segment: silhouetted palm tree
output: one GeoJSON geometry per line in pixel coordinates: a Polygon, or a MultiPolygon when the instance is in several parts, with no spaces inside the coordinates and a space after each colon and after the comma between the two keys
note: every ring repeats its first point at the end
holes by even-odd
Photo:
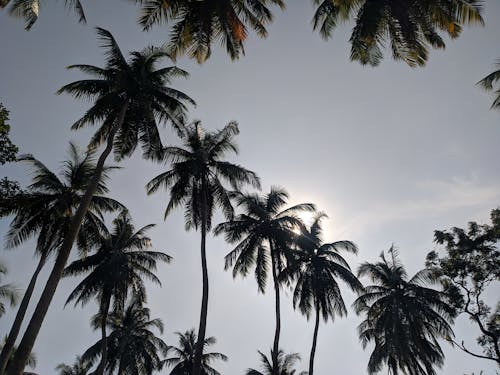
{"type": "Polygon", "coordinates": [[[329,319],[334,319],[335,315],[346,316],[347,310],[337,280],[341,280],[351,289],[358,292],[362,291],[362,285],[352,272],[348,264],[340,254],[340,249],[357,254],[357,248],[355,244],[349,241],[339,241],[331,243],[323,243],[321,221],[326,215],[322,213],[318,213],[309,229],[303,228],[302,232],[295,240],[295,250],[291,261],[281,274],[280,279],[291,279],[296,282],[293,294],[293,302],[294,308],[298,308],[309,319],[311,312],[315,311],[315,327],[309,365],[309,375],[313,375],[314,359],[320,318],[320,314],[326,323],[329,319]]]}
{"type": "MultiPolygon", "coordinates": [[[[37,241],[35,252],[40,258],[37,266],[31,278],[22,300],[0,356],[0,375],[4,372],[17,338],[39,275],[49,256],[60,248],[72,217],[82,198],[95,171],[95,158],[92,152],[82,153],[75,144],[70,143],[69,150],[69,158],[62,165],[60,176],[50,170],[40,161],[29,155],[21,156],[20,160],[27,162],[33,171],[32,184],[22,193],[9,197],[2,202],[2,210],[4,214],[14,215],[7,237],[7,247],[13,247],[18,246],[30,238],[37,235],[37,241]]],[[[122,209],[123,205],[112,199],[101,195],[108,192],[106,184],[110,167],[104,167],[95,195],[91,199],[90,208],[85,214],[82,228],[79,233],[78,244],[80,249],[85,250],[85,243],[90,234],[98,232],[104,227],[102,213],[122,209]]]]}
{"type": "MultiPolygon", "coordinates": [[[[37,20],[39,16],[40,6],[41,0],[0,0],[0,8],[3,8],[9,6],[9,13],[14,16],[24,18],[25,22],[25,29],[29,30],[37,20]]],[[[65,0],[65,6],[73,9],[79,18],[79,22],[86,22],[85,14],[82,6],[79,0],[65,0]]]]}
{"type": "MultiPolygon", "coordinates": [[[[283,270],[285,263],[284,255],[287,249],[287,243],[295,236],[294,229],[303,225],[301,221],[295,214],[305,210],[314,211],[314,204],[299,204],[284,210],[289,194],[283,189],[273,187],[268,195],[260,196],[253,194],[236,194],[235,198],[238,206],[244,208],[244,213],[239,215],[233,220],[218,225],[215,229],[216,234],[224,232],[226,240],[231,243],[240,242],[225,258],[225,269],[233,267],[233,278],[239,274],[245,277],[249,273],[251,268],[255,266],[255,274],[259,291],[264,293],[270,262],[275,292],[275,302],[276,324],[272,353],[274,354],[273,363],[277,366],[280,331],[281,327],[280,312],[280,284],[278,278],[279,273],[283,270]]],[[[277,375],[276,370],[272,375],[277,375]]]]}
{"type": "Polygon", "coordinates": [[[168,67],[155,70],[158,62],[168,54],[162,49],[150,47],[140,52],[132,52],[130,61],[126,60],[111,33],[98,27],[97,31],[106,51],[106,66],[102,68],[88,65],[74,65],[69,68],[76,68],[95,77],[91,79],[77,81],[60,88],[59,93],[66,92],[78,98],[94,99],[94,103],[84,116],[73,125],[73,129],[78,129],[84,126],[103,122],[91,140],[90,147],[96,147],[105,141],[106,145],[96,164],[96,170],[88,185],[86,192],[72,220],[56,261],[18,350],[12,366],[12,375],[21,375],[27,357],[33,346],[60,279],[79,229],[95,192],[106,160],[113,148],[118,159],[128,156],[133,152],[138,144],[142,145],[145,157],[155,158],[160,156],[162,145],[157,126],[157,121],[171,121],[175,127],[181,127],[184,119],[185,103],[194,103],[188,96],[176,90],[166,86],[175,76],[187,76],[186,72],[175,67],[168,67]]]}
{"type": "MultiPolygon", "coordinates": [[[[169,374],[172,375],[190,375],[194,372],[192,372],[196,347],[198,341],[194,329],[192,329],[183,333],[176,332],[176,334],[179,338],[179,346],[170,346],[168,350],[173,352],[173,357],[167,358],[163,363],[169,367],[174,367],[169,374]]],[[[220,375],[220,373],[211,366],[212,362],[219,360],[226,361],[229,359],[224,354],[216,352],[205,353],[205,350],[210,346],[216,344],[216,339],[213,337],[207,337],[204,341],[201,365],[201,375],[220,375]]]]}
{"type": "MultiPolygon", "coordinates": [[[[277,366],[273,366],[273,362],[268,359],[266,355],[259,351],[258,352],[261,358],[261,365],[263,372],[253,369],[248,369],[245,374],[248,375],[271,375],[275,374],[280,375],[295,375],[297,370],[294,369],[295,363],[301,360],[299,353],[286,354],[280,349],[276,357],[277,359],[277,366]]],[[[307,371],[302,371],[296,375],[307,375],[307,371]]]]}
{"type": "Polygon", "coordinates": [[[314,16],[314,28],[319,30],[321,35],[326,39],[331,37],[333,31],[339,23],[355,18],[355,24],[350,38],[351,48],[351,60],[356,60],[364,64],[377,65],[383,57],[382,49],[388,40],[394,59],[405,61],[409,66],[425,65],[428,57],[428,47],[445,48],[445,42],[438,32],[445,32],[451,39],[459,36],[464,25],[473,24],[484,24],[481,15],[482,1],[478,0],[328,0],[313,0],[318,6],[314,16]]]}
{"type": "Polygon", "coordinates": [[[210,230],[213,213],[219,206],[226,218],[231,218],[233,214],[233,208],[230,201],[230,195],[223,183],[228,182],[234,190],[238,190],[245,184],[250,184],[256,187],[260,187],[259,179],[256,174],[238,165],[221,160],[229,150],[237,154],[238,150],[233,138],[240,132],[235,122],[231,122],[222,129],[214,132],[204,132],[200,122],[195,122],[187,127],[183,138],[184,148],[178,147],[168,147],[164,149],[164,159],[172,162],[172,168],[151,180],[147,185],[148,194],[152,194],[162,187],[170,190],[170,199],[165,212],[165,217],[177,206],[185,206],[185,225],[187,230],[192,228],[201,230],[201,253],[203,286],[202,299],[198,337],[199,342],[195,355],[193,375],[199,375],[202,351],[202,344],[205,338],[208,304],[208,271],[206,257],[206,233],[210,230]]]}
{"type": "Polygon", "coordinates": [[[155,24],[166,22],[176,22],[172,27],[168,48],[173,57],[186,53],[200,63],[210,58],[212,42],[222,42],[231,58],[235,59],[244,53],[243,43],[247,37],[247,27],[253,28],[261,38],[267,36],[266,24],[272,21],[272,15],[267,4],[274,4],[284,8],[284,0],[262,0],[250,1],[228,0],[177,0],[169,1],[167,6],[163,0],[145,0],[143,4],[142,15],[139,22],[145,29],[149,29],[155,24]]]}
{"type": "Polygon", "coordinates": [[[59,373],[59,375],[89,375],[92,365],[89,361],[85,360],[80,356],[77,356],[75,361],[72,366],[67,365],[62,363],[57,366],[56,369],[59,373]]]}
{"type": "MultiPolygon", "coordinates": [[[[496,65],[499,69],[491,73],[477,83],[481,85],[485,90],[490,91],[494,89],[494,84],[500,81],[500,59],[498,59],[496,65]]],[[[500,85],[494,92],[495,98],[491,106],[492,109],[500,109],[500,85]]]]}
{"type": "MultiPolygon", "coordinates": [[[[0,286],[0,318],[5,312],[5,301],[11,305],[9,306],[13,306],[17,303],[18,297],[18,292],[15,287],[11,284],[4,284],[0,286]]],[[[4,264],[0,263],[0,276],[7,274],[7,269],[4,264]]]]}
{"type": "MultiPolygon", "coordinates": [[[[133,298],[124,311],[116,311],[107,316],[107,323],[110,333],[106,341],[108,346],[107,373],[116,373],[120,375],[150,375],[155,371],[159,371],[163,366],[163,359],[167,354],[169,348],[162,339],[156,336],[154,329],[163,334],[163,324],[161,319],[150,319],[150,309],[143,306],[139,299],[133,298]]],[[[102,353],[102,338],[84,353],[83,358],[91,363],[95,363],[102,353]]],[[[102,325],[103,318],[102,314],[97,314],[93,319],[92,324],[95,329],[99,329],[102,325]]]]}
{"type": "Polygon", "coordinates": [[[64,275],[73,275],[86,274],[85,278],[77,286],[65,302],[75,301],[75,305],[79,303],[83,305],[90,301],[93,297],[97,297],[101,319],[102,347],[101,361],[95,374],[102,375],[107,363],[107,340],[106,327],[109,310],[112,303],[115,311],[119,311],[124,309],[127,296],[132,295],[139,301],[145,301],[146,295],[144,277],[160,285],[160,281],[153,272],[156,268],[156,261],[170,262],[171,258],[164,253],[146,250],[151,247],[151,241],[144,233],[154,225],[148,225],[135,231],[129,214],[125,211],[113,221],[113,231],[105,233],[92,239],[92,245],[96,250],[95,254],[87,256],[70,264],[64,271],[64,275]]]}
{"type": "MultiPolygon", "coordinates": [[[[27,364],[25,365],[29,368],[33,369],[35,368],[37,363],[37,359],[36,354],[32,352],[28,357],[27,364]]],[[[11,359],[17,350],[17,346],[16,348],[15,344],[11,352],[11,359]]],[[[0,344],[0,349],[3,349],[4,345],[5,345],[6,337],[4,337],[4,339],[0,344]]],[[[31,372],[24,372],[23,375],[38,375],[31,372]]],[[[7,362],[7,368],[10,364],[10,360],[9,359],[7,362]]]]}
{"type": "Polygon", "coordinates": [[[354,302],[354,307],[357,313],[365,315],[365,319],[358,327],[359,334],[363,347],[373,340],[375,347],[368,362],[368,373],[373,374],[379,372],[386,364],[390,373],[398,375],[398,369],[405,373],[417,375],[435,375],[434,366],[442,367],[444,355],[438,342],[438,338],[449,338],[454,335],[450,324],[454,315],[454,310],[447,302],[446,295],[442,292],[422,286],[432,280],[430,272],[425,269],[418,272],[409,280],[403,265],[399,262],[395,249],[390,247],[391,259],[387,260],[381,253],[382,261],[373,264],[365,262],[359,267],[358,276],[368,276],[374,284],[365,287],[364,293],[354,302]]]}

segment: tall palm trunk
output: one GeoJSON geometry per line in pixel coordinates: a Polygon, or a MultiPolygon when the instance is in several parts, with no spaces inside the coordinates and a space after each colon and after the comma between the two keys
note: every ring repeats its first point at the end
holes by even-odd
{"type": "Polygon", "coordinates": [[[90,181],[86,191],[74,216],[72,219],[60,250],[39,301],[10,366],[7,373],[9,375],[23,375],[23,371],[29,356],[32,350],[44,319],[61,278],[75,240],[85,215],[88,210],[92,197],[97,189],[100,178],[103,171],[105,162],[112,150],[113,146],[114,137],[117,131],[123,124],[128,106],[128,102],[126,102],[120,111],[117,122],[108,135],[106,147],[100,156],[96,165],[95,171],[90,181]]]}
{"type": "Polygon", "coordinates": [[[318,334],[320,319],[320,312],[319,305],[317,302],[315,305],[316,313],[315,330],[314,328],[313,341],[310,355],[309,366],[309,370],[308,375],[313,375],[314,360],[317,342],[317,338],[318,334]]]}
{"type": "Polygon", "coordinates": [[[38,276],[44,266],[47,256],[45,255],[41,255],[39,262],[32,276],[24,295],[11,328],[0,355],[0,375],[3,375],[7,367],[8,361],[12,354],[15,343],[19,334],[22,323],[26,314],[29,303],[35,287],[38,276]]]}
{"type": "Polygon", "coordinates": [[[273,246],[272,241],[269,241],[271,255],[272,267],[272,273],[275,292],[275,303],[276,325],[273,345],[272,354],[271,352],[273,366],[272,375],[279,375],[278,361],[279,345],[280,331],[281,327],[280,310],[280,297],[278,275],[276,254],[273,246]]]}
{"type": "Polygon", "coordinates": [[[108,314],[110,303],[110,299],[107,294],[103,296],[103,300],[101,304],[101,315],[102,319],[101,324],[101,360],[95,374],[98,375],[103,375],[104,373],[107,361],[107,351],[108,347],[107,340],[106,324],[107,322],[108,314]]]}
{"type": "Polygon", "coordinates": [[[201,250],[202,272],[202,281],[203,285],[202,296],[202,303],[200,315],[200,320],[193,364],[193,375],[201,375],[201,370],[203,350],[205,338],[208,307],[208,296],[209,292],[208,277],[208,272],[206,256],[206,242],[207,220],[207,199],[206,194],[207,192],[205,178],[202,181],[202,203],[201,212],[202,216],[201,231],[201,250]]]}

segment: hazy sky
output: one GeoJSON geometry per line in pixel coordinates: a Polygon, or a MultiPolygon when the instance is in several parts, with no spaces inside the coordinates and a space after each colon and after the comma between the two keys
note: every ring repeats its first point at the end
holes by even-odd
{"type": "MultiPolygon", "coordinates": [[[[241,133],[237,139],[242,152],[232,160],[260,174],[265,192],[274,184],[288,189],[292,203],[313,202],[327,214],[325,241],[350,239],[360,247],[358,257],[348,256],[352,268],[364,261],[375,261],[380,253],[395,243],[410,274],[422,268],[426,253],[434,248],[433,230],[465,225],[470,219],[486,223],[491,209],[500,205],[500,113],[489,110],[492,98],[474,84],[494,68],[500,34],[500,1],[488,0],[485,5],[486,27],[467,28],[459,39],[448,43],[446,51],[432,51],[426,68],[414,69],[387,59],[376,69],[349,62],[349,24],[337,30],[333,39],[326,43],[310,28],[313,9],[309,1],[290,1],[285,13],[277,12],[266,41],[250,36],[244,57],[235,63],[216,47],[212,58],[202,66],[181,57],[177,65],[191,73],[189,80],[176,80],[173,85],[192,96],[199,105],[189,113],[192,119],[200,119],[209,130],[223,127],[230,119],[239,121],[241,133]]],[[[11,112],[12,138],[22,151],[31,153],[55,170],[65,158],[69,139],[85,146],[93,130],[73,132],[68,128],[90,104],[54,94],[62,85],[82,77],[77,72],[64,70],[67,65],[81,63],[102,65],[103,59],[93,27],[102,26],[113,32],[123,51],[138,50],[151,43],[158,45],[167,40],[168,28],[159,26],[144,34],[135,23],[139,10],[131,3],[115,0],[85,2],[88,25],[77,24],[75,16],[63,8],[63,2],[45,1],[40,19],[30,32],[24,31],[22,21],[0,13],[0,99],[11,112]]],[[[162,318],[166,328],[164,338],[169,344],[176,344],[174,332],[197,327],[201,295],[201,275],[199,255],[199,232],[184,232],[183,213],[180,209],[163,222],[163,211],[169,198],[166,192],[146,197],[144,184],[167,167],[143,161],[137,153],[112,175],[110,195],[128,206],[137,227],[156,222],[157,226],[150,232],[155,248],[174,256],[173,263],[158,270],[164,288],[150,287],[148,301],[154,317],[162,318]]],[[[254,278],[232,280],[231,273],[223,270],[223,256],[232,249],[222,238],[209,238],[207,244],[210,273],[210,296],[207,334],[217,336],[218,342],[213,349],[227,354],[231,361],[214,366],[225,375],[242,374],[246,368],[258,366],[257,349],[268,352],[274,335],[274,293],[258,294],[254,278]]],[[[51,375],[59,362],[70,363],[100,336],[89,328],[89,319],[97,310],[96,306],[63,308],[64,300],[80,278],[62,280],[35,346],[39,375],[51,375]]],[[[318,374],[364,374],[371,347],[363,351],[355,330],[361,319],[351,312],[348,317],[320,327],[315,369],[318,374]]],[[[282,300],[283,316],[281,346],[287,352],[300,352],[303,358],[300,368],[306,370],[314,325],[292,309],[289,291],[282,300]]],[[[440,374],[495,374],[495,365],[489,361],[477,360],[443,343],[447,360],[440,374]]],[[[18,249],[1,253],[9,268],[8,278],[24,288],[35,266],[32,241],[18,249]]],[[[473,347],[478,330],[464,318],[456,324],[457,339],[473,347]]],[[[0,173],[29,183],[27,171],[22,165],[8,165],[0,173]]],[[[4,335],[13,320],[12,310],[0,319],[0,335],[4,335]]],[[[178,142],[168,128],[163,133],[168,143],[178,142]]],[[[4,236],[9,221],[0,221],[0,235],[4,236]]],[[[345,299],[349,306],[355,297],[346,290],[345,299]]],[[[46,273],[39,280],[45,283],[46,273]]]]}

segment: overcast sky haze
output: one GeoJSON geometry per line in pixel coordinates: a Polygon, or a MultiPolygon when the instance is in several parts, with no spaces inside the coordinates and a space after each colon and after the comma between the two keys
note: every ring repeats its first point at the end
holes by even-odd
{"type": "MultiPolygon", "coordinates": [[[[327,43],[311,28],[312,2],[291,0],[284,14],[275,9],[275,21],[269,28],[269,37],[263,41],[252,34],[246,44],[246,55],[235,63],[220,49],[215,46],[211,60],[202,65],[181,57],[176,64],[191,73],[189,79],[177,79],[172,85],[194,98],[198,105],[190,111],[190,119],[200,119],[207,129],[222,128],[229,120],[238,120],[240,154],[230,159],[260,174],[265,193],[272,184],[287,188],[292,204],[311,201],[330,216],[325,222],[325,241],[352,240],[359,246],[359,254],[347,258],[354,269],[363,261],[376,261],[380,252],[395,244],[410,275],[424,267],[425,255],[433,248],[433,230],[466,225],[470,220],[488,223],[490,210],[500,205],[500,112],[488,110],[493,98],[474,84],[494,69],[500,35],[500,1],[485,1],[485,27],[466,28],[459,39],[447,42],[446,50],[432,51],[426,68],[412,69],[387,57],[376,69],[348,61],[350,23],[339,28],[327,43]]],[[[41,17],[30,32],[23,31],[23,22],[0,12],[0,100],[10,112],[11,137],[23,153],[31,153],[55,171],[66,157],[69,139],[85,147],[93,129],[71,132],[70,125],[81,116],[90,104],[54,94],[61,86],[84,76],[64,68],[72,64],[103,65],[103,57],[93,26],[100,26],[112,31],[123,51],[139,50],[149,44],[159,45],[168,39],[168,27],[154,27],[150,33],[141,32],[136,23],[138,7],[120,0],[95,1],[84,1],[88,25],[78,24],[75,16],[63,8],[63,2],[47,1],[41,11],[41,17]]],[[[139,151],[112,174],[110,195],[128,206],[137,228],[153,222],[158,225],[150,232],[154,247],[175,257],[173,262],[157,270],[164,287],[150,286],[148,301],[153,316],[164,319],[166,343],[177,344],[174,332],[197,327],[201,297],[201,274],[199,254],[200,233],[184,231],[183,210],[177,210],[163,222],[163,213],[169,196],[165,191],[146,197],[144,184],[167,167],[142,160],[139,151]]],[[[233,248],[220,238],[207,238],[210,286],[208,333],[219,340],[213,349],[229,355],[229,362],[214,365],[224,375],[243,374],[246,368],[259,366],[258,350],[269,352],[274,334],[274,299],[270,288],[265,295],[258,294],[254,278],[232,280],[232,274],[223,270],[223,257],[233,248]]],[[[67,297],[80,278],[62,280],[35,346],[39,375],[52,375],[58,363],[70,363],[100,337],[89,328],[89,319],[97,310],[96,306],[62,308],[67,297]]],[[[362,319],[350,311],[348,317],[320,327],[315,367],[317,375],[344,374],[365,374],[371,345],[363,352],[355,329],[362,319]]],[[[302,354],[301,370],[307,369],[313,325],[291,307],[290,292],[282,301],[282,349],[302,354]]],[[[23,289],[36,265],[31,241],[17,249],[3,252],[0,257],[9,267],[8,279],[23,289]]],[[[438,374],[496,374],[495,364],[473,358],[443,343],[447,361],[438,374]]],[[[459,319],[455,328],[457,339],[474,348],[477,329],[465,319],[459,319]]],[[[29,183],[29,171],[21,165],[7,165],[1,174],[29,183]]],[[[0,335],[6,334],[15,313],[9,310],[0,320],[0,335]]],[[[166,143],[179,142],[167,126],[163,134],[166,143]]],[[[346,304],[350,305],[356,297],[344,287],[346,304]]],[[[0,235],[4,237],[9,220],[1,220],[0,235]]],[[[498,298],[498,287],[490,292],[493,299],[498,298]]],[[[47,273],[40,277],[40,286],[46,281],[47,273]]]]}

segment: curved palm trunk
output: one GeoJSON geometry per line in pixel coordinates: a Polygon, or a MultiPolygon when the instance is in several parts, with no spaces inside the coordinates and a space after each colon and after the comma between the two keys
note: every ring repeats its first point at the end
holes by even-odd
{"type": "Polygon", "coordinates": [[[206,185],[203,180],[202,185],[203,192],[202,195],[202,203],[201,246],[202,276],[203,289],[202,292],[202,303],[200,315],[200,320],[198,332],[192,371],[193,375],[201,375],[201,371],[203,348],[205,339],[207,315],[208,311],[208,295],[209,291],[207,262],[206,257],[206,242],[207,220],[207,208],[206,185]]]}
{"type": "Polygon", "coordinates": [[[281,325],[280,312],[280,299],[279,284],[277,272],[277,263],[275,251],[273,245],[271,241],[269,241],[270,249],[271,253],[272,269],[272,273],[275,292],[275,303],[276,325],[273,345],[272,354],[271,352],[273,366],[272,375],[279,375],[278,357],[279,347],[279,342],[281,325]]]}
{"type": "Polygon", "coordinates": [[[106,366],[107,360],[107,340],[106,325],[108,316],[108,312],[110,304],[110,298],[107,296],[103,297],[104,300],[101,305],[101,314],[102,318],[101,327],[101,360],[99,365],[96,371],[95,375],[103,375],[106,366]]]}
{"type": "Polygon", "coordinates": [[[309,366],[309,370],[308,375],[313,375],[314,360],[317,342],[317,338],[318,334],[320,319],[320,310],[318,305],[317,302],[315,307],[316,311],[316,316],[315,327],[313,337],[313,341],[310,355],[309,366]]]}
{"type": "Polygon", "coordinates": [[[114,137],[118,128],[122,126],[128,106],[128,101],[121,110],[116,124],[108,136],[107,144],[96,165],[95,171],[77,210],[71,222],[56,260],[35,310],[7,372],[8,375],[23,375],[23,371],[29,356],[32,350],[44,319],[61,278],[75,240],[85,215],[88,210],[92,197],[97,189],[99,180],[103,171],[105,162],[112,150],[113,146],[114,137]]]}
{"type": "Polygon", "coordinates": [[[42,255],[25,292],[12,326],[1,352],[0,357],[0,375],[3,375],[6,369],[9,359],[10,358],[23,321],[26,314],[29,303],[35,287],[38,276],[42,269],[47,258],[46,255],[42,255]]]}

